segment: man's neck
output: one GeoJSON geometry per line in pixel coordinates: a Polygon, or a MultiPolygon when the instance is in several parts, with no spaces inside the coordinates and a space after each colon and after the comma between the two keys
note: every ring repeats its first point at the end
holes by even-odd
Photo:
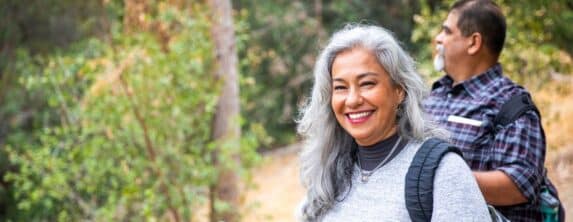
{"type": "Polygon", "coordinates": [[[454,86],[460,83],[470,79],[485,72],[490,68],[497,64],[497,61],[489,61],[487,62],[482,60],[482,62],[472,63],[466,65],[462,65],[461,64],[460,69],[447,73],[452,78],[454,86]]]}

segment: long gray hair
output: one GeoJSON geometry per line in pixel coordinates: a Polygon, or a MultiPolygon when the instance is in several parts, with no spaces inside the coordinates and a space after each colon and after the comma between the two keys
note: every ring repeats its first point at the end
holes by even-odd
{"type": "Polygon", "coordinates": [[[356,147],[354,140],[338,123],[331,107],[332,83],[330,70],[336,56],[343,51],[358,47],[362,47],[372,51],[391,78],[394,85],[402,88],[405,93],[405,98],[400,107],[397,119],[397,130],[399,135],[411,141],[422,141],[430,137],[446,138],[444,131],[437,128],[435,124],[426,118],[422,106],[422,100],[428,94],[428,89],[421,77],[416,71],[414,61],[401,47],[397,41],[388,30],[380,27],[368,25],[351,24],[334,34],[317,59],[314,69],[314,83],[311,96],[301,110],[301,115],[298,121],[298,132],[305,140],[303,149],[301,153],[301,180],[307,191],[306,199],[301,206],[299,216],[301,221],[316,221],[340,199],[351,184],[351,179],[356,147]]]}

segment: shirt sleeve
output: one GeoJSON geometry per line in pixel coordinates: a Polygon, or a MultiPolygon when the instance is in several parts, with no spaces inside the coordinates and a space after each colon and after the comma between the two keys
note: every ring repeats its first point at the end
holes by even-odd
{"type": "Polygon", "coordinates": [[[510,177],[520,190],[525,197],[530,201],[537,201],[537,193],[539,192],[541,183],[543,179],[543,171],[545,155],[545,138],[540,123],[538,115],[533,111],[529,111],[512,123],[508,124],[496,134],[492,154],[492,168],[502,171],[510,177]]]}
{"type": "Polygon", "coordinates": [[[434,201],[432,217],[432,221],[491,221],[485,200],[470,169],[462,158],[458,155],[450,153],[444,156],[437,169],[434,181],[434,192],[433,197],[434,201]]]}

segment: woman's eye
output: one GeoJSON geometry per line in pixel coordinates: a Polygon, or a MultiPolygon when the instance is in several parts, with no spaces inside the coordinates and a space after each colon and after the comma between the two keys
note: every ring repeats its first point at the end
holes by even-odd
{"type": "Polygon", "coordinates": [[[367,81],[368,82],[364,82],[359,85],[363,86],[372,86],[376,84],[375,82],[367,81]]]}
{"type": "Polygon", "coordinates": [[[343,90],[347,88],[344,86],[334,86],[334,90],[343,90]]]}

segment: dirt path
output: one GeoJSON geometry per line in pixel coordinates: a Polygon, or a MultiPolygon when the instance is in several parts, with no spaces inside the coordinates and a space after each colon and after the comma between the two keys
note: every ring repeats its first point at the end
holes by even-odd
{"type": "MultiPolygon", "coordinates": [[[[264,221],[280,222],[295,221],[294,213],[298,204],[303,197],[304,191],[299,182],[299,169],[297,153],[300,145],[297,144],[266,154],[264,163],[254,171],[254,182],[258,187],[247,192],[245,199],[244,206],[242,210],[244,216],[243,221],[253,222],[264,221]]],[[[573,145],[561,148],[559,151],[548,151],[547,160],[547,166],[549,170],[549,175],[551,179],[555,184],[560,192],[560,196],[567,210],[567,221],[573,222],[573,145]]]]}
{"type": "Polygon", "coordinates": [[[548,174],[552,182],[554,183],[558,190],[560,198],[566,210],[566,218],[568,222],[573,222],[573,144],[562,148],[557,151],[548,153],[548,163],[546,164],[548,168],[548,174]]]}
{"type": "Polygon", "coordinates": [[[243,211],[244,215],[243,221],[248,222],[268,221],[279,222],[295,221],[295,210],[298,204],[303,197],[304,192],[299,179],[299,166],[297,153],[300,145],[296,144],[288,147],[265,154],[265,161],[261,166],[254,170],[254,182],[257,186],[256,188],[247,192],[243,211]]]}

